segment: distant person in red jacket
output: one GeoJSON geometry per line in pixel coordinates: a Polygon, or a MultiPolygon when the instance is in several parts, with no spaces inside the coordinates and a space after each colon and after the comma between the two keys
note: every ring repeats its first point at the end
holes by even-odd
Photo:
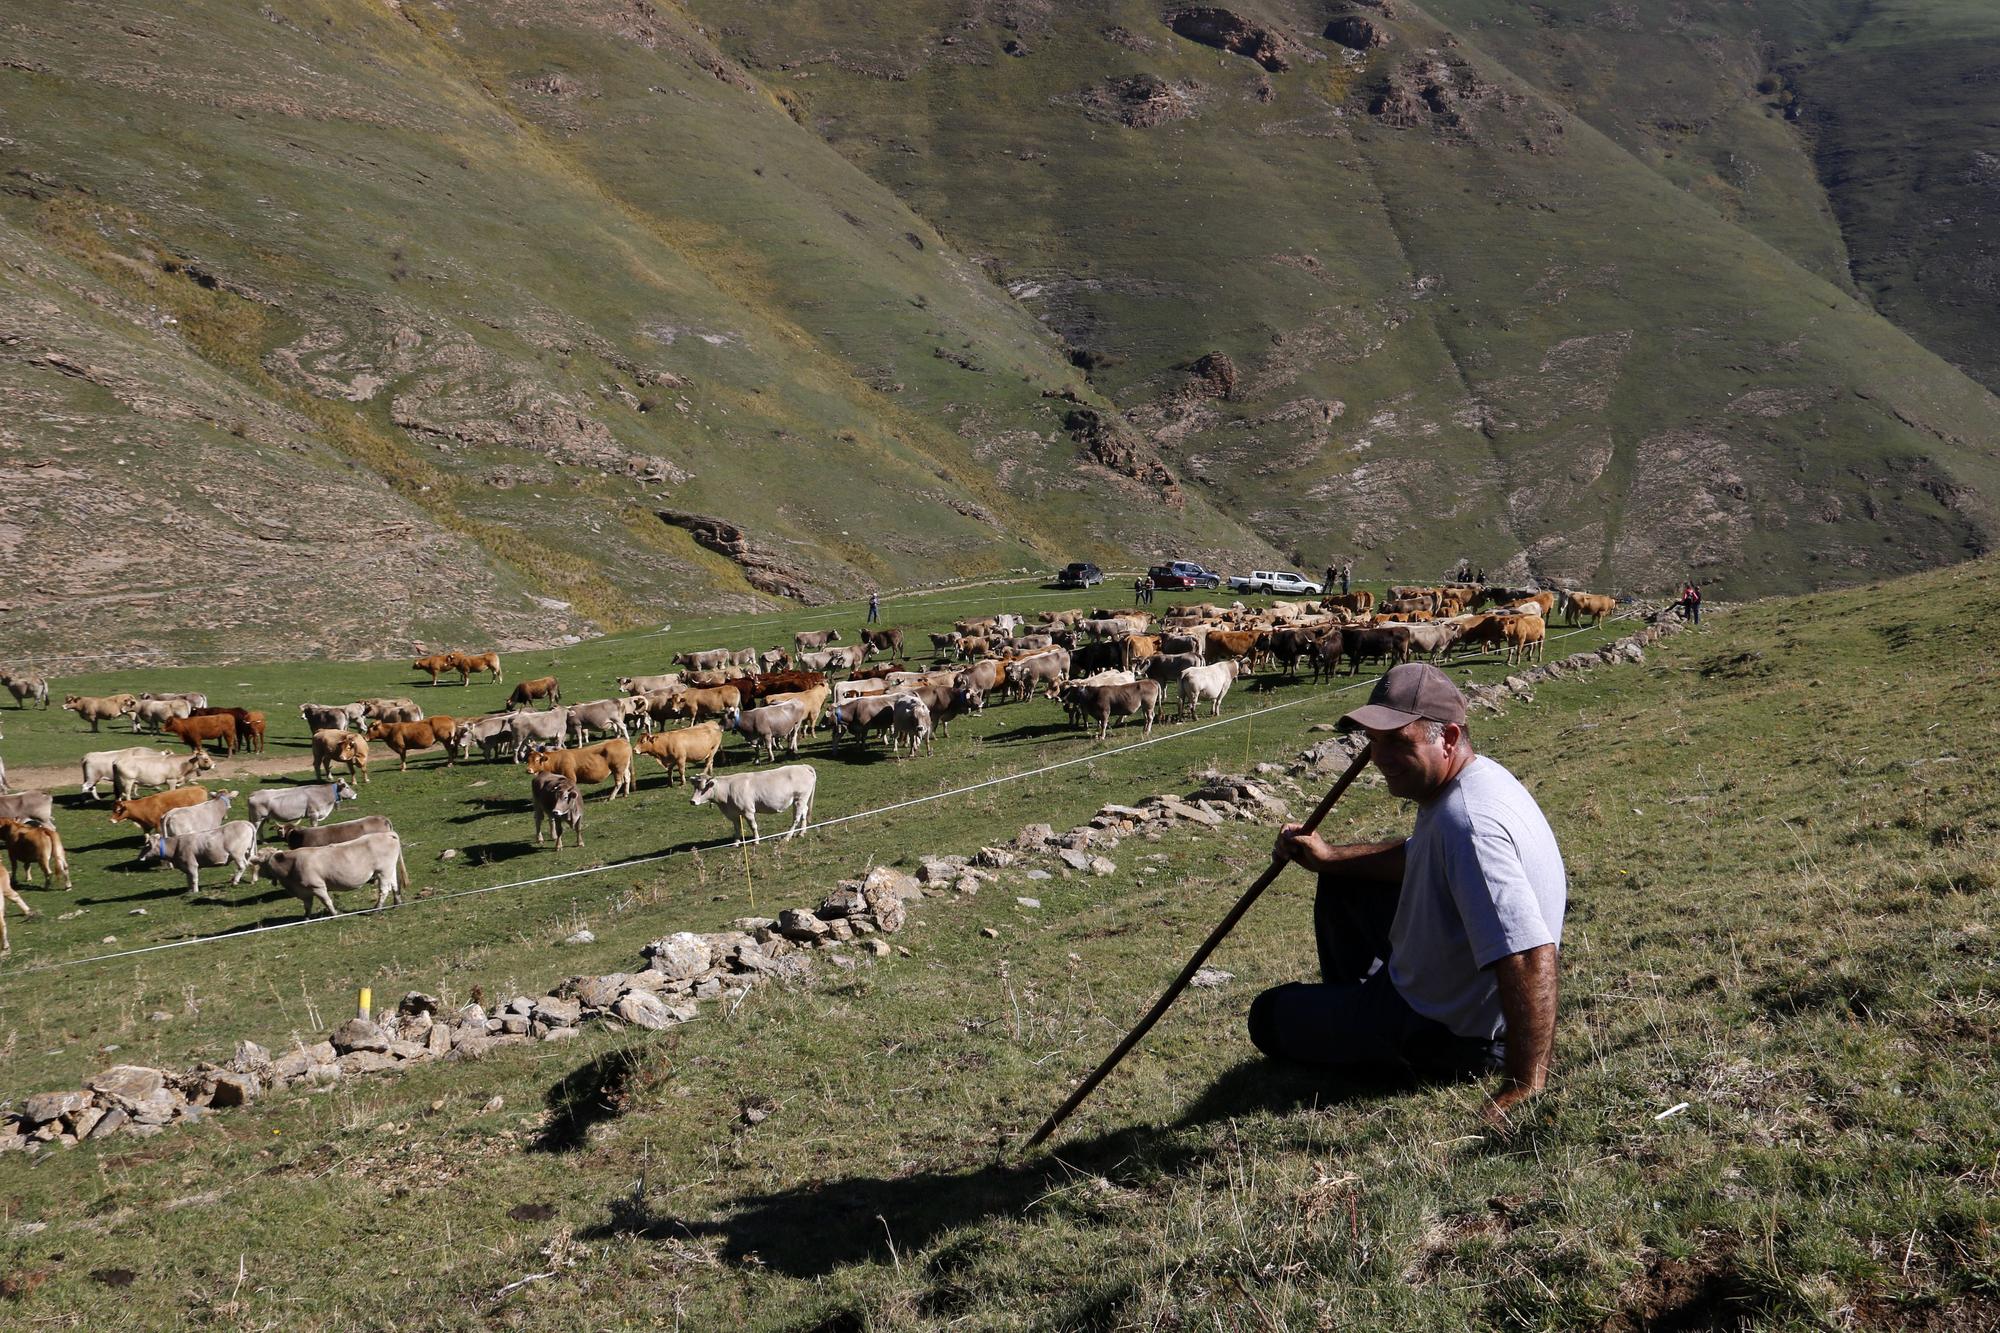
{"type": "Polygon", "coordinates": [[[1681,613],[1685,621],[1698,626],[1700,622],[1701,593],[1691,580],[1684,585],[1681,596],[1681,613]]]}

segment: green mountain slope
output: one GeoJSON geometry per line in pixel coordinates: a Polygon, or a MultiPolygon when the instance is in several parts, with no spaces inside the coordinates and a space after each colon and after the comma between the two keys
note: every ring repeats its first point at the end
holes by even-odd
{"type": "MultiPolygon", "coordinates": [[[[1645,587],[1699,571],[1747,593],[1937,564],[1990,546],[2000,485],[1994,398],[1853,297],[1845,273],[1897,314],[1855,238],[1870,208],[1892,234],[1919,181],[1860,169],[1827,199],[1778,103],[1814,82],[1806,57],[1854,26],[1836,0],[1792,0],[1756,17],[1680,6],[1678,27],[1480,0],[1356,7],[1263,0],[1234,12],[1136,6],[623,3],[208,4],[75,3],[10,14],[0,94],[0,452],[16,480],[0,548],[65,576],[13,595],[14,655],[238,650],[400,651],[405,641],[543,641],[690,609],[752,606],[1084,557],[1115,561],[1180,552],[1226,564],[1359,557],[1363,570],[1427,573],[1463,555],[1507,574],[1645,587]]],[[[1964,351],[1920,315],[1943,308],[1920,289],[1907,322],[1933,350],[1964,351]]]]}
{"type": "Polygon", "coordinates": [[[798,76],[816,128],[966,248],[993,255],[1009,288],[1101,366],[1094,378],[1161,445],[1171,465],[1308,559],[1355,548],[1393,567],[1430,569],[1461,554],[1515,572],[1629,583],[1667,580],[1683,569],[1744,572],[1742,587],[1797,586],[1848,568],[1905,568],[1984,547],[1994,515],[1975,495],[1993,479],[1994,400],[1865,307],[1541,96],[1475,45],[1407,4],[1350,13],[1385,43],[1358,52],[1325,37],[1322,8],[1269,3],[1236,10],[1285,68],[1186,39],[1146,6],[1017,7],[969,16],[954,6],[773,5],[732,17],[710,5],[735,54],[768,79],[798,76]],[[1186,367],[1211,351],[1231,359],[1235,388],[1220,400],[1186,367]]]}

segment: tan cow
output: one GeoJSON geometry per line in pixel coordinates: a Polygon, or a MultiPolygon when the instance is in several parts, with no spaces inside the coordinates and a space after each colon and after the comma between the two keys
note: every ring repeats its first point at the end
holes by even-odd
{"type": "Polygon", "coordinates": [[[1524,663],[1531,658],[1540,662],[1545,638],[1545,622],[1540,616],[1524,615],[1499,617],[1507,645],[1506,660],[1510,665],[1524,663]]]}
{"type": "Polygon", "coordinates": [[[637,752],[653,756],[668,773],[669,786],[673,784],[676,775],[683,786],[688,782],[688,767],[691,762],[702,765],[700,777],[712,776],[713,763],[722,746],[722,728],[718,721],[708,721],[684,728],[656,733],[641,740],[636,747],[637,752]]]}
{"type": "Polygon", "coordinates": [[[100,731],[100,722],[131,714],[140,702],[134,694],[120,693],[107,696],[92,696],[70,695],[65,697],[63,709],[77,713],[82,720],[88,721],[92,732],[100,731]]]}
{"type": "Polygon", "coordinates": [[[179,738],[194,752],[204,751],[207,741],[216,740],[223,742],[228,755],[235,755],[238,744],[238,727],[236,718],[227,714],[215,714],[210,716],[168,719],[163,724],[163,731],[179,738]]]}
{"type": "Polygon", "coordinates": [[[369,753],[366,739],[361,735],[341,729],[328,729],[315,730],[311,738],[314,775],[319,780],[332,779],[334,763],[346,763],[349,777],[359,774],[364,784],[369,781],[368,772],[369,753]]]}
{"type": "Polygon", "coordinates": [[[440,673],[447,673],[455,669],[457,653],[443,652],[416,659],[412,664],[412,670],[428,673],[430,686],[436,687],[440,673]]]}
{"type": "Polygon", "coordinates": [[[831,694],[831,687],[825,683],[805,690],[777,693],[765,696],[762,702],[768,704],[787,702],[799,702],[807,707],[806,731],[808,735],[817,735],[820,723],[831,694]]]}
{"type": "Polygon", "coordinates": [[[685,717],[693,721],[722,717],[730,711],[741,707],[742,701],[741,692],[736,686],[722,685],[710,688],[684,688],[669,701],[667,711],[671,717],[685,717]]]}
{"type": "Polygon", "coordinates": [[[538,700],[546,700],[550,707],[560,704],[560,690],[557,678],[552,676],[517,682],[507,701],[509,710],[521,709],[538,700]]]}
{"type": "Polygon", "coordinates": [[[1610,615],[1616,610],[1616,600],[1613,596],[1570,591],[1564,598],[1564,611],[1566,622],[1569,626],[1576,626],[1580,617],[1589,616],[1593,627],[1600,626],[1606,616],[1610,615]]]}
{"type": "Polygon", "coordinates": [[[6,903],[11,902],[18,908],[24,919],[33,918],[36,914],[14,889],[12,878],[4,869],[0,867],[0,955],[12,951],[6,921],[6,903]]]}
{"type": "Polygon", "coordinates": [[[597,783],[611,778],[613,784],[607,800],[632,791],[634,773],[633,746],[623,739],[612,739],[582,748],[539,750],[527,755],[527,767],[531,774],[547,772],[560,773],[579,783],[597,783]]]}
{"type": "Polygon", "coordinates": [[[65,892],[74,887],[61,835],[52,823],[0,818],[0,841],[5,844],[10,871],[17,872],[22,865],[39,865],[44,875],[44,888],[52,888],[54,875],[59,873],[65,881],[65,892]]]}

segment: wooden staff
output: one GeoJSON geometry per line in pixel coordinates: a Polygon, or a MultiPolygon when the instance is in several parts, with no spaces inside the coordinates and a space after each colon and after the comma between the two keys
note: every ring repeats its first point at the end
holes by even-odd
{"type": "MultiPolygon", "coordinates": [[[[1193,979],[1194,975],[1267,887],[1273,883],[1288,862],[1274,855],[1272,863],[1254,882],[1193,955],[1181,972],[1150,1010],[1111,1053],[1029,1139],[1021,1151],[1029,1151],[1046,1140],[1151,1029],[1193,979]]],[[[1370,757],[1370,747],[1365,743],[1354,757],[1350,765],[1302,827],[1303,833],[1313,833],[1366,765],[1370,757]]]]}

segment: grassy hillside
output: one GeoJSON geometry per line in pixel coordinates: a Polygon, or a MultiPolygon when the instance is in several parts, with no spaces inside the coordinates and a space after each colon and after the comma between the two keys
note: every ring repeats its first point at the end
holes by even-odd
{"type": "MultiPolygon", "coordinates": [[[[1465,31],[1410,5],[1365,15],[1381,45],[1358,53],[1322,36],[1318,9],[1269,3],[1240,10],[1280,45],[1283,70],[1182,38],[1144,7],[1110,5],[959,20],[948,7],[906,8],[891,22],[860,6],[779,5],[724,24],[730,48],[767,78],[800,77],[816,128],[966,247],[992,254],[1008,287],[1101,366],[1092,378],[1163,445],[1169,461],[1313,561],[1331,549],[1423,568],[1464,555],[1523,572],[1660,582],[1691,566],[1760,590],[1822,580],[1830,569],[1912,565],[1984,545],[1988,515],[1953,486],[1985,487],[1992,474],[1992,398],[1813,271],[1833,272],[1823,211],[1773,207],[1768,227],[1725,216],[1541,93],[1465,31]],[[1211,351],[1233,361],[1234,388],[1218,398],[1187,367],[1211,351]]],[[[1688,44],[1658,78],[1704,58],[1688,44]]]]}
{"type": "MultiPolygon", "coordinates": [[[[1644,665],[1551,684],[1474,734],[1538,793],[1562,841],[1572,881],[1556,1084],[1502,1141],[1478,1133],[1476,1087],[1359,1087],[1274,1069],[1253,1058],[1240,1028],[1250,995],[1311,967],[1303,880],[1268,895],[1214,960],[1236,980],[1191,994],[1067,1129],[1053,1157],[995,1165],[995,1147],[1030,1128],[1110,1046],[1265,859],[1270,830],[1246,824],[1122,843],[1111,878],[1027,881],[1016,866],[976,897],[926,899],[898,957],[776,990],[663,1035],[606,1034],[316,1095],[289,1095],[145,1142],[0,1163],[12,1228],[2,1269],[20,1317],[217,1323],[624,1326],[656,1320],[747,1327],[1461,1326],[1984,1326],[1996,1317],[1994,1051],[1996,794],[1978,759],[1996,722],[1991,664],[1966,648],[2000,605],[2000,571],[1985,561],[1894,582],[1743,607],[1655,648],[1644,665]]],[[[1289,758],[1353,698],[1303,685],[1245,701],[1309,700],[1295,709],[1054,774],[902,811],[783,847],[501,895],[111,964],[30,973],[39,952],[155,924],[125,916],[120,887],[79,937],[22,934],[0,985],[10,1075],[35,1088],[115,1058],[185,1059],[240,1031],[316,1024],[356,985],[500,991],[628,962],[660,931],[808,898],[864,864],[974,846],[1184,782],[1193,767],[1289,758]],[[599,945],[552,945],[582,921],[599,945]]],[[[829,767],[828,808],[1079,752],[1023,704],[913,762],[829,767]]],[[[367,799],[451,824],[460,847],[519,845],[519,811],[478,805],[477,770],[378,775],[367,799]]],[[[591,802],[593,855],[681,836],[657,787],[619,814],[591,802]]],[[[1334,816],[1343,836],[1379,837],[1407,825],[1407,811],[1364,786],[1334,816]]],[[[633,641],[588,646],[592,672],[647,665],[653,650],[633,641]]],[[[723,642],[789,630],[741,623],[711,630],[723,642]]],[[[546,851],[502,867],[521,878],[556,859],[546,851]]],[[[940,598],[910,623],[956,615],[940,598]]],[[[145,900],[166,921],[172,891],[145,900]]]]}
{"type": "Polygon", "coordinates": [[[1696,569],[1744,595],[1937,564],[1987,548],[1993,526],[1995,400],[1933,352],[1978,368],[1976,228],[1938,223],[1904,246],[1931,199],[1974,221],[1982,178],[1944,91],[1896,101],[1880,90],[1924,52],[1979,49],[1976,12],[1936,0],[1859,22],[1836,0],[1677,9],[1668,17],[1452,0],[1351,13],[1272,0],[1241,8],[1258,60],[1180,36],[1149,7],[618,4],[162,5],[83,0],[13,15],[0,80],[0,404],[16,504],[0,527],[0,550],[66,574],[10,595],[11,653],[59,670],[170,650],[400,652],[407,641],[551,642],[572,633],[1091,557],[1110,562],[1177,553],[1246,565],[1356,555],[1367,572],[1426,572],[1463,556],[1511,574],[1662,586],[1696,569]],[[1808,106],[1832,200],[1815,188],[1788,107],[1808,106]],[[719,518],[742,540],[706,546],[662,511],[719,518]],[[1857,289],[1920,335],[1921,346],[1853,296],[1857,289]],[[1888,159],[1917,124],[1927,157],[1888,159]]]}

